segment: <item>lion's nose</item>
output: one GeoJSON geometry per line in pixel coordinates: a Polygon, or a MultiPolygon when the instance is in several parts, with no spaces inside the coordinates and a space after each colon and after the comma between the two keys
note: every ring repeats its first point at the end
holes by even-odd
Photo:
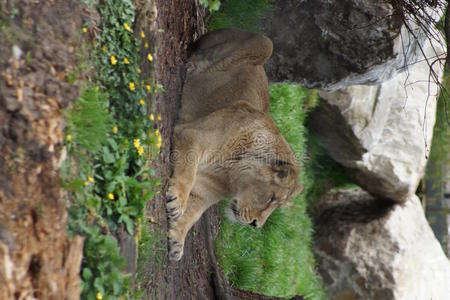
{"type": "Polygon", "coordinates": [[[256,219],[254,220],[250,223],[251,226],[256,227],[257,227],[256,219]]]}

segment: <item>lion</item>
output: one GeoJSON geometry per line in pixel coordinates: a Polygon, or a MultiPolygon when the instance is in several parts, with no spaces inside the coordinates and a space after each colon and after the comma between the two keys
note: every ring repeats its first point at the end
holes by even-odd
{"type": "Polygon", "coordinates": [[[269,113],[269,96],[268,81],[263,66],[272,53],[272,43],[270,39],[261,34],[232,29],[224,29],[209,33],[199,39],[187,63],[187,74],[183,89],[179,118],[174,129],[171,159],[173,170],[166,194],[166,207],[169,225],[168,239],[169,259],[177,261],[181,259],[187,233],[209,207],[228,197],[231,199],[227,214],[232,220],[260,228],[275,209],[285,204],[303,189],[298,181],[299,166],[292,150],[277,128],[269,113]]]}

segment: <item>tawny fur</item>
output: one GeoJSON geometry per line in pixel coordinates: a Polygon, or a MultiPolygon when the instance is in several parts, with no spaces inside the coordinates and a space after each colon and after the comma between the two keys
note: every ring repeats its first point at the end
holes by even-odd
{"type": "Polygon", "coordinates": [[[198,41],[197,46],[187,64],[188,71],[183,91],[181,111],[175,129],[173,139],[174,145],[172,153],[173,172],[166,195],[169,224],[169,258],[173,260],[182,259],[185,236],[192,226],[199,219],[206,209],[227,197],[231,198],[229,210],[231,218],[241,223],[261,227],[274,209],[286,203],[290,198],[301,190],[298,180],[298,164],[290,147],[278,131],[276,125],[269,115],[269,99],[268,82],[263,66],[272,53],[272,42],[264,35],[232,29],[226,29],[207,34],[198,41]]]}

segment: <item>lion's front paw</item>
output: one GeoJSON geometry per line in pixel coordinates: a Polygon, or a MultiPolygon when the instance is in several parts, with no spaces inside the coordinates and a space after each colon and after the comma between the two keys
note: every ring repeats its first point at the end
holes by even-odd
{"type": "Polygon", "coordinates": [[[169,259],[173,261],[179,261],[182,257],[183,255],[184,241],[179,241],[178,239],[174,237],[174,233],[170,231],[169,233],[168,244],[169,259]]]}
{"type": "Polygon", "coordinates": [[[174,186],[170,186],[166,194],[166,210],[167,216],[170,222],[174,222],[181,216],[182,216],[186,208],[186,201],[183,201],[178,191],[174,186]]]}

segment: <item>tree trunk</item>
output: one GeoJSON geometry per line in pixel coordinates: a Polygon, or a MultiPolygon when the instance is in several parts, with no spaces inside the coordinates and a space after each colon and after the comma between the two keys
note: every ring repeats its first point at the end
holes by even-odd
{"type": "Polygon", "coordinates": [[[65,81],[67,73],[75,68],[74,54],[82,24],[80,17],[82,13],[79,1],[45,1],[0,1],[0,299],[21,299],[28,298],[51,299],[78,299],[80,293],[79,268],[81,260],[83,241],[80,237],[69,238],[66,229],[67,213],[59,178],[59,166],[62,157],[63,125],[61,110],[78,95],[78,89],[65,81]]]}

